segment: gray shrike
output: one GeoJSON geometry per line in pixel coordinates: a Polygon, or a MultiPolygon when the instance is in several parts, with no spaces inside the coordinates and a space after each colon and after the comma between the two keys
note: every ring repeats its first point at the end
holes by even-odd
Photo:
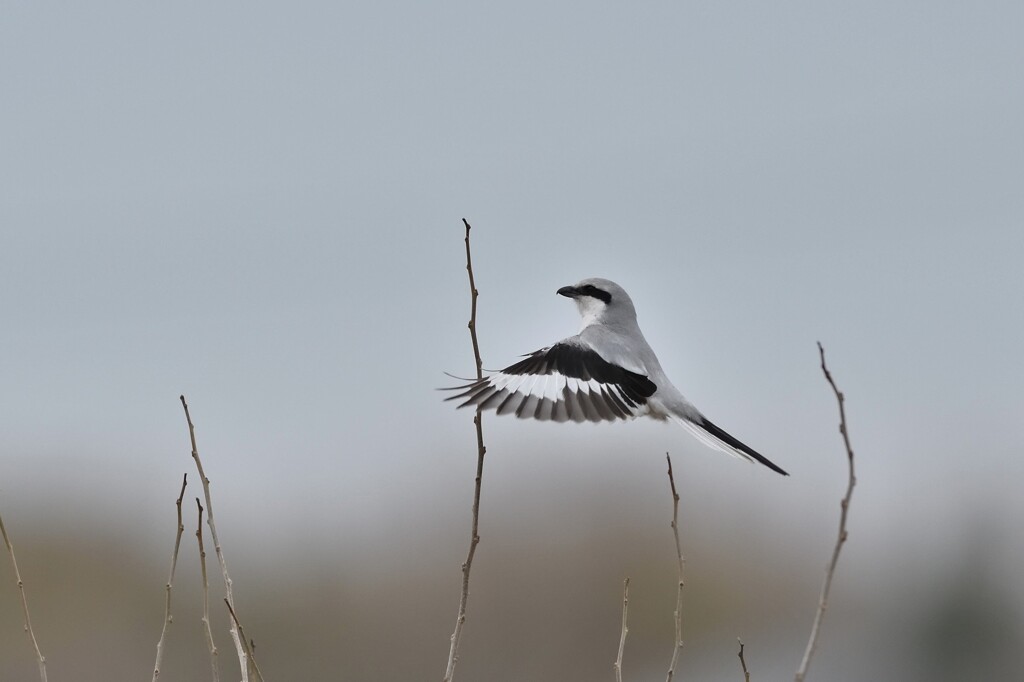
{"type": "Polygon", "coordinates": [[[787,472],[707,419],[669,380],[638,326],[633,302],[621,287],[606,279],[590,278],[558,290],[557,294],[574,299],[582,319],[581,332],[530,354],[519,362],[479,380],[451,389],[461,391],[447,400],[464,400],[458,407],[475,406],[479,409],[495,409],[498,415],[508,414],[540,420],[591,422],[624,420],[645,416],[660,420],[672,420],[683,426],[704,444],[731,455],[758,462],[783,475],[787,472]]]}

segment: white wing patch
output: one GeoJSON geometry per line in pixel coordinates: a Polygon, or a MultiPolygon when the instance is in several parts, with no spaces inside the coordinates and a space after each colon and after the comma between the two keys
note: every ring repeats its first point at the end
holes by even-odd
{"type": "Polygon", "coordinates": [[[447,400],[464,400],[458,407],[475,406],[481,409],[495,409],[498,415],[515,414],[518,418],[562,422],[571,420],[577,422],[589,421],[593,422],[627,420],[650,413],[645,394],[656,389],[645,376],[623,374],[624,370],[606,362],[589,349],[557,345],[536,352],[523,361],[480,380],[452,389],[461,391],[447,400]],[[570,376],[558,370],[563,366],[583,376],[570,376]]]}

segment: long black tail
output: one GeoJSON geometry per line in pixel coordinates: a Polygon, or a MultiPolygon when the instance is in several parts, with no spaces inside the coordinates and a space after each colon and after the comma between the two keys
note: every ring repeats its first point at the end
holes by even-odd
{"type": "Polygon", "coordinates": [[[724,449],[731,450],[745,457],[756,461],[784,476],[789,476],[787,472],[753,449],[743,443],[707,419],[702,417],[699,422],[692,422],[692,426],[701,429],[724,449]]]}

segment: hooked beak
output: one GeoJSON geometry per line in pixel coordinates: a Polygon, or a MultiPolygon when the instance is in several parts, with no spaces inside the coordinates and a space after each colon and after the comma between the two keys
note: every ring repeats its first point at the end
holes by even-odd
{"type": "Polygon", "coordinates": [[[571,286],[565,286],[557,290],[557,294],[571,298],[575,298],[579,295],[579,291],[575,287],[571,286]]]}

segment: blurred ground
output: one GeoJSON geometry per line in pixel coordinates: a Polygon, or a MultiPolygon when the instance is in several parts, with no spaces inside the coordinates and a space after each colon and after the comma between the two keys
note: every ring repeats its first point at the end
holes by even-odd
{"type": "MultiPolygon", "coordinates": [[[[675,579],[668,482],[657,452],[615,464],[618,452],[589,453],[621,476],[577,470],[583,455],[531,477],[506,478],[501,454],[492,454],[493,471],[486,471],[482,529],[458,679],[519,680],[610,679],[618,639],[621,580],[631,577],[630,629],[624,662],[625,679],[652,679],[664,674],[671,651],[675,579]],[[556,496],[544,492],[565,484],[556,496]]],[[[431,492],[423,490],[418,499],[394,502],[408,514],[355,542],[336,536],[322,518],[267,533],[250,527],[243,542],[234,530],[246,524],[243,505],[223,504],[220,529],[240,611],[267,679],[440,679],[455,613],[469,519],[434,501],[441,513],[429,513],[431,492]]],[[[1005,521],[981,518],[965,529],[946,528],[941,546],[907,537],[891,549],[865,529],[865,501],[854,499],[850,539],[841,563],[811,679],[955,680],[1012,678],[1022,630],[1020,582],[998,549],[1016,540],[1005,521]]],[[[686,478],[687,458],[676,455],[687,578],[681,679],[737,679],[736,637],[743,637],[755,679],[785,679],[797,666],[811,622],[839,505],[798,511],[817,520],[800,525],[744,494],[714,499],[686,478]]],[[[173,534],[175,482],[168,480],[166,499],[152,501],[160,512],[148,526],[134,522],[130,514],[88,513],[88,535],[36,519],[37,508],[5,509],[51,680],[147,679],[161,625],[163,588],[173,534]]],[[[209,663],[202,634],[193,502],[186,506],[186,518],[163,679],[207,679],[209,663]]],[[[21,633],[16,588],[4,569],[0,599],[0,680],[33,680],[37,672],[26,637],[21,633]]],[[[232,679],[233,660],[215,558],[207,538],[223,678],[232,679]]],[[[458,508],[468,507],[473,460],[467,451],[462,472],[452,472],[463,484],[458,508]]],[[[835,485],[826,497],[838,499],[844,474],[839,449],[834,454],[835,485]]],[[[789,481],[756,472],[757,486],[784,486],[789,481]]],[[[214,493],[225,501],[231,482],[214,479],[214,493]]],[[[256,494],[248,503],[288,505],[256,494]]],[[[749,466],[725,461],[725,475],[749,466]]],[[[193,475],[186,502],[199,492],[193,475]]],[[[89,512],[85,497],[73,503],[89,512]]]]}

